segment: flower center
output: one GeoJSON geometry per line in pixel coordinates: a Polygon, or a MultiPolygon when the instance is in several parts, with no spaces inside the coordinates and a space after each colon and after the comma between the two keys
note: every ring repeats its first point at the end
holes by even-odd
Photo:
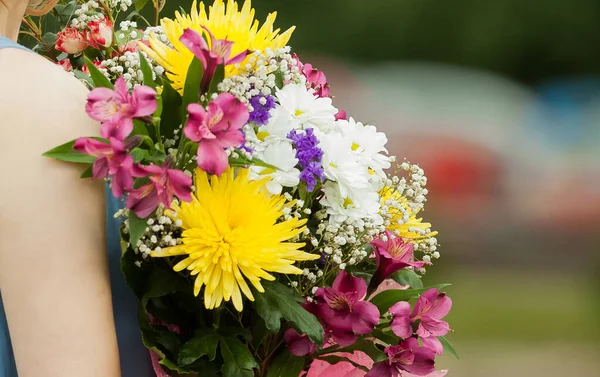
{"type": "Polygon", "coordinates": [[[109,119],[120,113],[123,113],[125,109],[123,109],[123,104],[114,97],[106,101],[102,102],[99,109],[105,119],[109,119]]]}
{"type": "Polygon", "coordinates": [[[408,245],[406,244],[401,244],[399,245],[395,245],[389,248],[388,252],[392,257],[397,258],[402,258],[407,253],[408,249],[408,245]]]}
{"type": "Polygon", "coordinates": [[[211,114],[208,124],[209,122],[208,127],[211,129],[215,126],[220,123],[224,116],[224,111],[220,108],[218,108],[214,110],[215,111],[211,114]]]}
{"type": "Polygon", "coordinates": [[[350,303],[348,299],[345,296],[341,295],[337,295],[337,296],[333,298],[330,302],[330,307],[335,310],[338,311],[349,311],[350,309],[350,303]]]}
{"type": "Polygon", "coordinates": [[[346,209],[350,208],[351,206],[353,209],[354,205],[353,201],[349,198],[345,198],[343,203],[343,207],[346,209]]]}

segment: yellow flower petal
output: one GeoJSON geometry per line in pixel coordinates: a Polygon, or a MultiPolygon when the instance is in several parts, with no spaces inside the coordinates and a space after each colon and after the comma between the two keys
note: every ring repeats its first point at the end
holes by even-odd
{"type": "Polygon", "coordinates": [[[204,288],[205,308],[210,309],[218,307],[223,301],[232,303],[237,310],[243,310],[243,297],[254,300],[248,282],[259,292],[265,292],[260,280],[275,280],[273,273],[290,274],[302,274],[302,270],[293,265],[299,261],[317,260],[321,256],[303,252],[304,243],[286,242],[304,231],[306,220],[293,219],[281,221],[287,201],[280,195],[270,196],[265,186],[269,180],[249,181],[249,169],[240,169],[237,176],[231,168],[219,176],[209,176],[200,170],[196,172],[195,182],[197,190],[191,202],[174,205],[171,216],[182,221],[182,244],[151,253],[153,257],[185,255],[174,267],[175,271],[189,270],[191,275],[196,275],[193,292],[197,297],[204,288]]]}
{"type": "MultiPolygon", "coordinates": [[[[231,57],[247,50],[257,51],[274,50],[286,46],[295,28],[292,27],[283,33],[279,34],[280,29],[272,30],[276,17],[275,12],[268,15],[264,24],[259,29],[259,22],[253,18],[255,13],[251,6],[251,0],[245,1],[240,11],[236,1],[228,0],[227,7],[222,0],[215,0],[212,6],[208,6],[208,13],[203,2],[197,6],[196,1],[193,2],[190,14],[182,15],[176,11],[174,20],[164,19],[160,22],[166,36],[173,46],[173,49],[152,36],[149,40],[150,46],[140,46],[152,59],[165,68],[168,77],[172,82],[173,88],[182,93],[188,69],[194,55],[179,40],[185,29],[189,28],[200,33],[204,33],[203,25],[210,30],[216,39],[226,39],[233,42],[231,57]]],[[[225,68],[226,78],[239,73],[239,69],[232,65],[225,68]]],[[[248,61],[249,57],[239,65],[243,68],[248,61]]]]}

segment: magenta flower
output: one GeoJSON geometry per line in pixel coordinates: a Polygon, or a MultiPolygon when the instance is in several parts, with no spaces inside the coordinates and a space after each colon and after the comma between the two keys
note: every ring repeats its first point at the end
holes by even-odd
{"type": "Polygon", "coordinates": [[[249,112],[247,107],[232,95],[227,93],[222,93],[208,105],[208,112],[202,105],[194,103],[188,106],[189,117],[183,132],[189,140],[199,143],[197,154],[197,163],[201,169],[212,174],[219,175],[228,168],[228,158],[225,149],[239,146],[246,140],[241,129],[247,122],[249,118],[249,112]]]}
{"type": "Polygon", "coordinates": [[[146,218],[162,203],[165,207],[170,208],[174,195],[184,201],[188,202],[192,200],[191,194],[192,178],[181,171],[176,169],[172,169],[172,159],[168,158],[162,166],[151,165],[147,166],[137,166],[134,170],[134,174],[138,177],[149,177],[150,182],[132,191],[129,195],[126,202],[126,206],[131,210],[140,218],[146,218]]]}
{"type": "Polygon", "coordinates": [[[425,376],[435,371],[434,363],[435,353],[428,348],[419,346],[417,340],[413,338],[409,338],[398,345],[385,348],[384,352],[388,355],[388,360],[377,363],[364,377],[401,377],[405,375],[403,371],[410,373],[417,376],[425,376]]]}
{"type": "Polygon", "coordinates": [[[414,267],[419,268],[423,266],[426,262],[413,262],[413,246],[409,243],[405,243],[401,237],[398,237],[390,231],[385,231],[386,242],[381,239],[374,240],[371,244],[376,257],[377,270],[371,280],[369,287],[370,291],[375,290],[383,280],[387,279],[391,275],[401,269],[408,267],[414,267]]]}
{"type": "Polygon", "coordinates": [[[130,190],[133,185],[133,176],[134,158],[127,152],[139,143],[139,138],[132,138],[124,142],[114,138],[109,139],[109,144],[90,138],[80,138],[75,141],[74,150],[97,158],[92,165],[92,175],[94,179],[112,178],[112,189],[113,195],[117,198],[121,198],[124,192],[130,190]]]}
{"type": "Polygon", "coordinates": [[[441,355],[443,352],[443,346],[437,337],[446,335],[450,330],[448,323],[442,320],[449,312],[452,306],[452,301],[445,293],[439,292],[437,288],[432,288],[423,293],[415,305],[411,318],[413,322],[420,320],[416,333],[419,335],[424,346],[429,348],[441,355]]]}
{"type": "Polygon", "coordinates": [[[243,62],[251,50],[244,51],[230,58],[233,42],[226,40],[217,40],[207,27],[202,26],[211,39],[210,48],[200,33],[189,28],[185,30],[180,38],[181,43],[191,51],[202,63],[204,70],[201,85],[202,92],[206,92],[218,65],[224,64],[226,66],[243,62]]]}
{"type": "Polygon", "coordinates": [[[89,94],[86,109],[87,113],[92,119],[103,122],[100,130],[102,138],[115,138],[123,141],[133,130],[133,118],[142,118],[153,114],[157,107],[156,92],[152,88],[145,86],[139,86],[133,90],[132,94],[129,93],[127,86],[123,77],[119,77],[115,84],[115,90],[101,87],[93,89],[89,94]]]}
{"type": "Polygon", "coordinates": [[[288,329],[284,334],[284,338],[288,347],[289,351],[294,355],[299,356],[303,356],[314,353],[317,349],[316,345],[311,341],[307,335],[301,335],[293,329],[288,329]]]}
{"type": "Polygon", "coordinates": [[[393,316],[391,327],[392,331],[398,336],[402,338],[407,338],[413,336],[413,324],[419,321],[416,333],[419,337],[425,347],[429,348],[439,355],[443,354],[443,346],[437,337],[446,335],[450,330],[448,323],[440,320],[447,315],[450,310],[452,305],[452,301],[446,294],[439,292],[436,288],[432,288],[423,293],[415,305],[414,311],[410,315],[410,305],[406,302],[400,302],[391,307],[389,311],[393,316]]]}
{"type": "Polygon", "coordinates": [[[338,110],[338,111],[335,115],[335,120],[347,120],[347,114],[345,110],[338,110]]]}
{"type": "Polygon", "coordinates": [[[315,292],[316,310],[317,316],[324,322],[324,326],[331,335],[334,341],[341,346],[345,346],[353,344],[356,340],[356,334],[368,334],[372,332],[374,327],[379,323],[380,313],[377,307],[373,304],[364,300],[367,290],[367,286],[364,280],[353,276],[342,270],[336,278],[331,288],[320,288],[315,292]]]}
{"type": "Polygon", "coordinates": [[[411,305],[407,302],[398,302],[389,309],[389,311],[393,316],[390,328],[398,337],[406,339],[406,338],[410,338],[413,334],[412,322],[410,317],[411,309],[411,305]]]}
{"type": "Polygon", "coordinates": [[[324,73],[316,69],[309,63],[304,64],[299,60],[298,56],[294,54],[293,57],[296,61],[296,65],[300,71],[306,79],[307,87],[314,89],[315,93],[318,97],[323,97],[330,98],[330,88],[326,77],[324,73]]]}

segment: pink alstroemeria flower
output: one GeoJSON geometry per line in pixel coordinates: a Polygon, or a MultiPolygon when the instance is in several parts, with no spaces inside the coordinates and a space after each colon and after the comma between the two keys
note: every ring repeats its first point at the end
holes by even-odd
{"type": "Polygon", "coordinates": [[[180,42],[194,54],[202,63],[204,70],[201,85],[201,91],[205,93],[215,73],[217,66],[224,64],[225,66],[243,62],[251,50],[244,51],[230,58],[233,42],[226,40],[217,40],[207,27],[202,26],[211,39],[210,48],[205,40],[200,33],[189,28],[185,30],[180,38],[180,42]]]}
{"type": "Polygon", "coordinates": [[[383,351],[388,355],[388,360],[376,363],[372,369],[367,373],[365,377],[402,377],[406,375],[401,372],[405,371],[417,376],[426,376],[435,371],[435,353],[428,348],[419,346],[416,338],[409,338],[398,345],[388,347],[383,351]]]}
{"type": "Polygon", "coordinates": [[[317,349],[316,345],[312,342],[306,334],[300,335],[296,330],[292,329],[288,329],[284,334],[284,338],[288,347],[289,351],[294,355],[299,356],[303,356],[314,353],[317,349]]]}
{"type": "Polygon", "coordinates": [[[197,163],[201,169],[212,174],[220,175],[228,168],[228,157],[225,149],[239,146],[246,141],[241,129],[247,122],[249,118],[249,112],[247,107],[232,95],[228,93],[222,93],[215,99],[208,104],[208,111],[199,104],[193,103],[188,106],[189,117],[184,130],[185,136],[192,141],[199,143],[197,154],[197,163]]]}
{"type": "Polygon", "coordinates": [[[347,112],[344,110],[339,110],[338,113],[335,114],[335,120],[347,120],[347,112]]]}
{"type": "Polygon", "coordinates": [[[433,350],[438,354],[443,354],[443,346],[437,337],[446,335],[450,330],[448,322],[441,320],[450,312],[452,305],[452,300],[444,293],[440,292],[435,287],[423,293],[415,305],[411,318],[413,322],[420,320],[416,333],[419,335],[424,346],[433,350]]]}
{"type": "Polygon", "coordinates": [[[316,69],[309,63],[304,64],[299,60],[298,56],[294,54],[292,57],[297,61],[296,65],[300,71],[306,79],[307,87],[314,89],[316,96],[321,97],[330,98],[330,87],[328,83],[327,79],[324,73],[316,69]]]}
{"type": "Polygon", "coordinates": [[[402,338],[407,338],[413,336],[413,328],[412,326],[415,322],[420,321],[416,332],[425,347],[429,348],[439,355],[443,354],[443,346],[437,337],[446,335],[450,330],[448,323],[442,320],[448,313],[452,306],[452,301],[446,294],[439,292],[437,288],[432,288],[423,293],[416,303],[411,315],[410,311],[411,307],[407,302],[398,302],[388,310],[393,316],[391,327],[392,331],[398,336],[402,338]]]}
{"type": "Polygon", "coordinates": [[[192,200],[191,194],[192,178],[184,173],[183,171],[172,168],[173,164],[172,159],[168,158],[162,166],[151,165],[145,166],[137,166],[134,170],[135,176],[140,177],[149,176],[150,182],[132,191],[129,195],[126,202],[126,206],[131,210],[140,218],[146,218],[162,203],[166,208],[170,208],[174,195],[184,201],[188,202],[192,200]]]}
{"type": "Polygon", "coordinates": [[[127,152],[140,143],[139,138],[129,138],[125,143],[112,137],[107,144],[92,138],[80,138],[75,141],[73,149],[81,153],[96,157],[92,167],[92,177],[96,179],[112,178],[111,182],[113,195],[117,198],[121,198],[124,192],[130,190],[133,185],[133,178],[134,158],[127,152]]]}
{"type": "Polygon", "coordinates": [[[386,242],[379,238],[370,243],[376,256],[377,270],[370,282],[369,290],[372,291],[376,289],[380,283],[399,270],[408,267],[414,267],[419,268],[426,264],[425,262],[413,262],[413,245],[409,243],[405,243],[401,237],[398,237],[390,231],[385,231],[386,242]]]}
{"type": "Polygon", "coordinates": [[[325,329],[329,332],[335,342],[341,346],[347,346],[352,344],[356,341],[357,335],[371,333],[380,320],[380,313],[377,307],[373,304],[364,300],[367,290],[366,282],[362,279],[353,276],[342,270],[333,283],[332,288],[319,288],[315,294],[316,308],[312,307],[316,310],[317,317],[323,321],[325,329]]]}
{"type": "MultiPolygon", "coordinates": [[[[345,361],[341,361],[333,365],[323,360],[314,360],[305,374],[306,377],[364,377],[368,373],[355,365],[360,365],[365,367],[369,370],[372,369],[374,363],[372,359],[362,351],[355,351],[352,353],[335,353],[335,355],[346,358],[353,362],[345,361]]],[[[439,371],[435,371],[430,374],[426,375],[426,377],[443,377],[447,375],[448,370],[443,370],[439,371]]],[[[403,371],[401,374],[402,377],[417,377],[413,374],[403,371]]]]}
{"type": "Polygon", "coordinates": [[[155,111],[157,107],[156,94],[155,90],[147,86],[139,86],[130,94],[125,81],[123,77],[119,77],[115,84],[115,89],[113,90],[106,88],[95,88],[89,93],[86,108],[87,113],[92,119],[103,122],[100,131],[102,137],[107,138],[113,137],[123,141],[133,130],[133,118],[140,118],[152,115],[155,111]]]}

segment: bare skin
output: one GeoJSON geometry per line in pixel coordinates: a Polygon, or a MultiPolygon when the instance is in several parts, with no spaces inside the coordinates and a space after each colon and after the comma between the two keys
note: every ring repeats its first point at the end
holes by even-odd
{"type": "MultiPolygon", "coordinates": [[[[0,286],[4,302],[20,377],[120,377],[118,350],[114,325],[104,237],[104,194],[102,185],[79,179],[80,167],[40,157],[43,152],[66,141],[85,135],[94,135],[99,128],[84,112],[87,90],[76,79],[36,54],[14,49],[1,49],[0,54],[0,138],[2,142],[0,172],[0,286]]],[[[0,35],[16,39],[21,18],[28,4],[23,0],[0,0],[0,35]]]]}

